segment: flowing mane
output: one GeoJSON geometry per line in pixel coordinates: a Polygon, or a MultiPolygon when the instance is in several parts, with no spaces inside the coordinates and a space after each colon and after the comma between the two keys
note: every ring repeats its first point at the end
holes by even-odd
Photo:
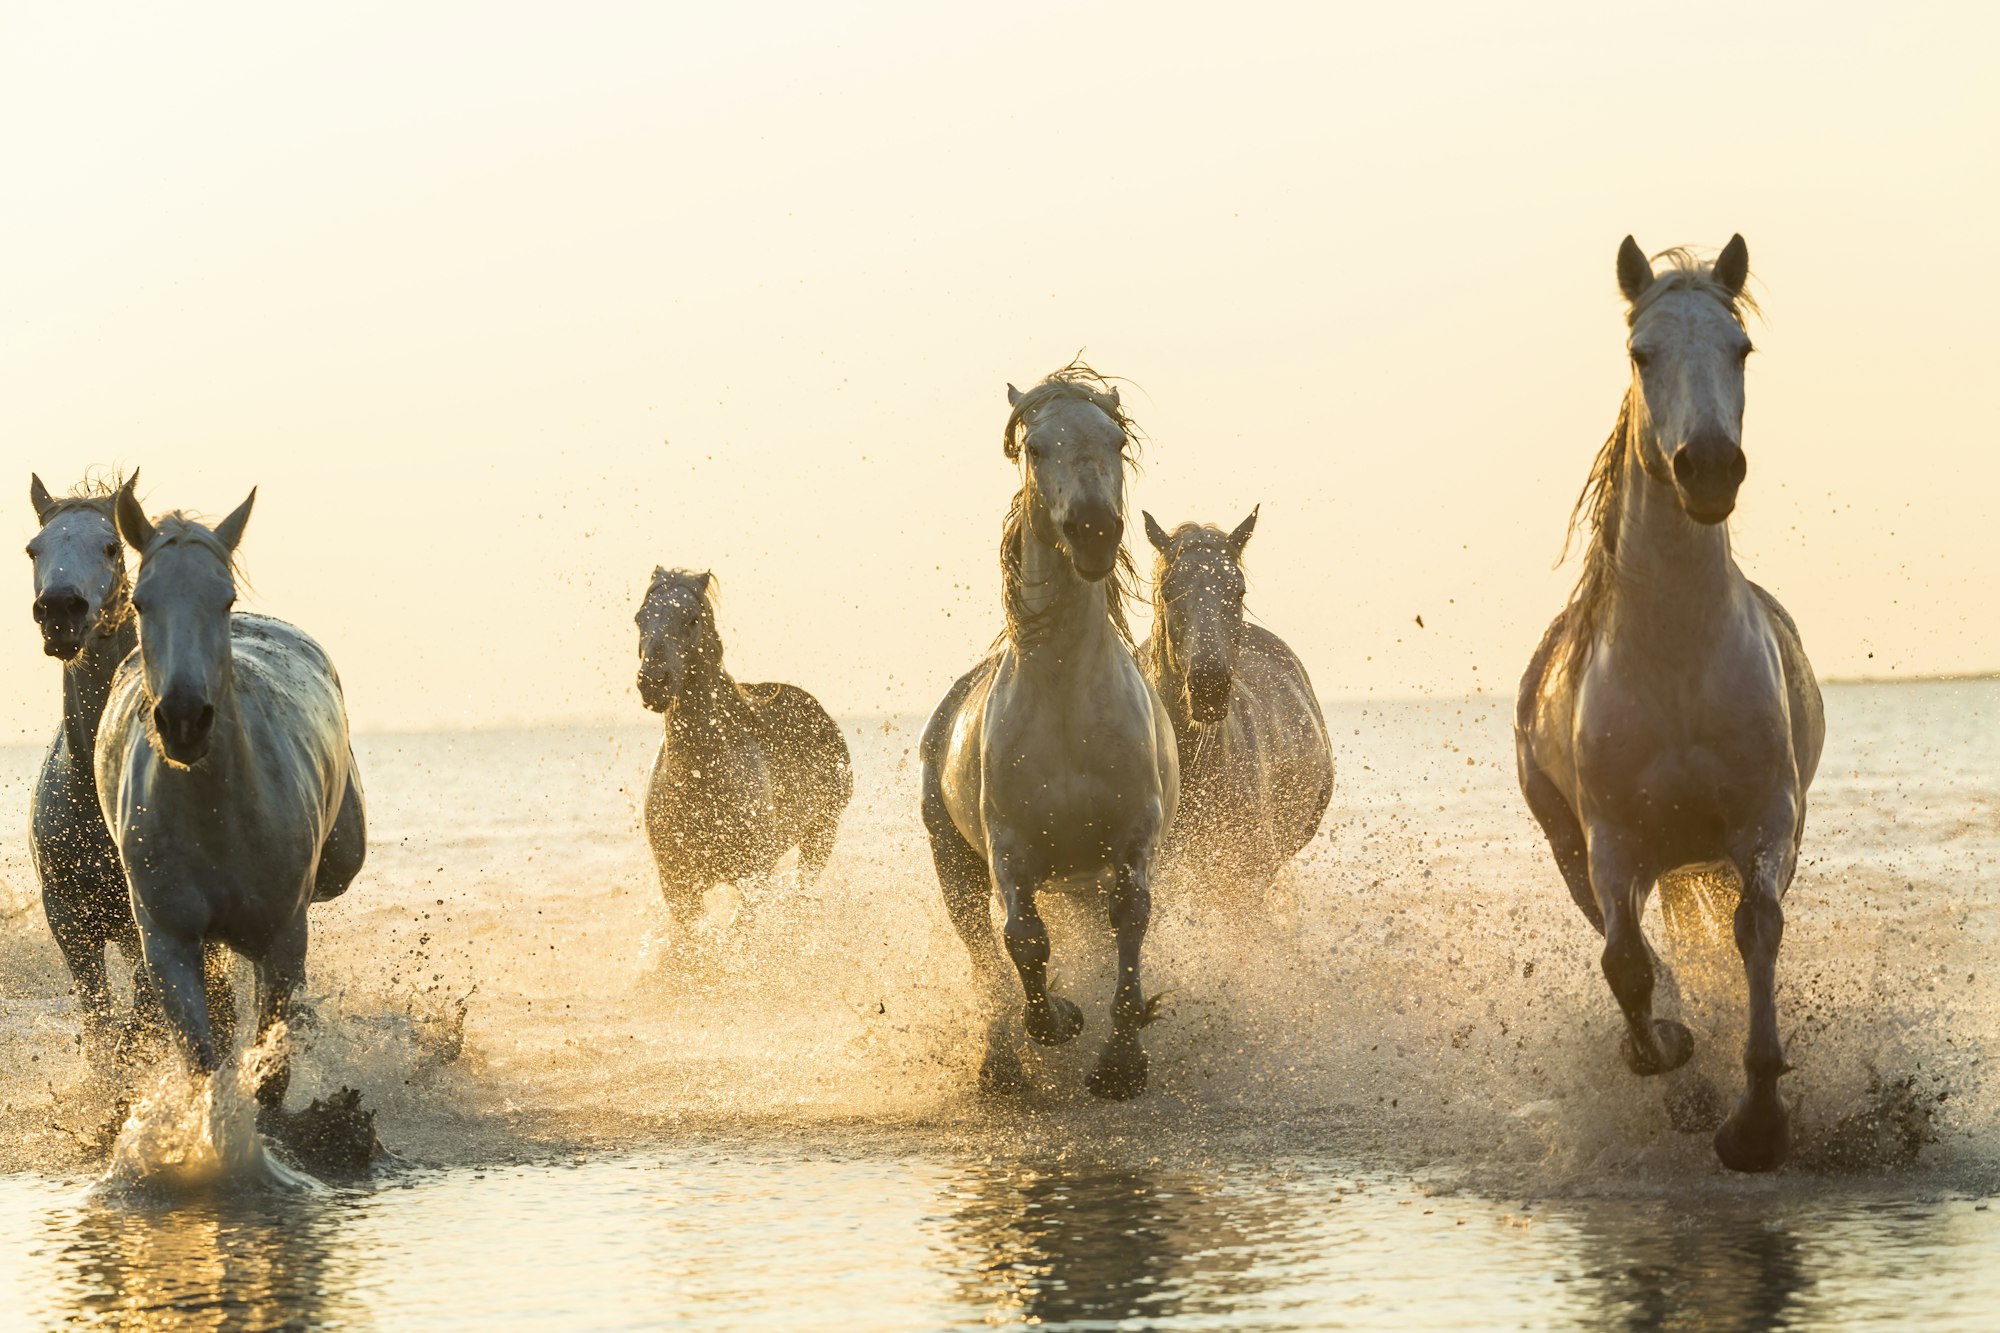
{"type": "MultiPolygon", "coordinates": [[[[1566,606],[1563,622],[1566,641],[1561,656],[1567,671],[1574,672],[1596,634],[1615,581],[1622,496],[1631,451],[1634,417],[1631,387],[1627,389],[1613,429],[1597,455],[1572,511],[1558,563],[1567,557],[1584,529],[1590,530],[1582,571],[1566,606]]],[[[1627,309],[1628,328],[1668,291],[1694,291],[1715,297],[1742,327],[1746,312],[1762,313],[1747,290],[1735,294],[1713,277],[1712,268],[1683,247],[1673,247],[1652,257],[1669,264],[1627,309]]]]}
{"type": "MultiPolygon", "coordinates": [[[[1133,462],[1143,436],[1125,412],[1111,382],[1078,358],[1018,397],[1003,428],[1003,452],[1010,462],[1018,459],[1025,442],[1028,418],[1048,403],[1064,399],[1081,400],[1099,409],[1118,427],[1124,438],[1122,451],[1128,465],[1133,462]]],[[[1001,557],[1006,624],[1003,639],[1021,647],[1038,642],[1052,614],[1075,588],[1064,592],[1040,611],[1029,610],[1026,599],[1028,588],[1021,569],[1022,540],[1034,499],[1031,479],[1025,480],[1012,499],[1002,528],[1001,557]]],[[[1134,643],[1125,604],[1137,594],[1137,570],[1122,541],[1114,570],[1106,582],[1108,616],[1116,633],[1129,649],[1134,643]]]]}

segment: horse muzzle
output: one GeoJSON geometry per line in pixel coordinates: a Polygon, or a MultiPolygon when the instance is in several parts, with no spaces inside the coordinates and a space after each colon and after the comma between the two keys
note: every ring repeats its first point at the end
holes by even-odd
{"type": "Polygon", "coordinates": [[[1190,715],[1198,725],[1212,725],[1225,719],[1229,712],[1233,689],[1232,675],[1225,669],[1211,666],[1197,666],[1189,671],[1187,690],[1190,715]]]}
{"type": "Polygon", "coordinates": [[[649,711],[665,713],[678,695],[680,682],[678,677],[668,672],[650,672],[643,669],[638,673],[636,685],[643,704],[649,711]]]}
{"type": "Polygon", "coordinates": [[[1123,521],[1115,511],[1105,508],[1082,511],[1064,520],[1061,526],[1063,541],[1073,567],[1079,576],[1091,582],[1100,581],[1112,575],[1116,568],[1122,540],[1123,521]]]}
{"type": "Polygon", "coordinates": [[[191,697],[170,695],[157,702],[153,711],[153,723],[163,751],[169,759],[184,765],[191,765],[204,757],[208,751],[215,718],[214,706],[191,697]]]}
{"type": "Polygon", "coordinates": [[[73,660],[81,651],[87,632],[91,609],[87,600],[78,594],[66,591],[52,591],[36,598],[33,604],[33,616],[41,631],[45,654],[66,661],[73,660]]]}
{"type": "Polygon", "coordinates": [[[1677,495],[1684,513],[1699,524],[1712,525],[1725,521],[1733,512],[1740,487],[1747,473],[1747,458],[1743,450],[1732,442],[1708,442],[1695,441],[1675,451],[1671,461],[1677,495]]]}

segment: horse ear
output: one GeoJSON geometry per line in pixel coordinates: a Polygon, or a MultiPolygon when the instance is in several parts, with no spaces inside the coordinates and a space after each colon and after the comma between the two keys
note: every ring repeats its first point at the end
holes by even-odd
{"type": "Polygon", "coordinates": [[[701,593],[705,595],[711,591],[714,583],[714,576],[712,570],[704,570],[698,581],[698,587],[701,593]]]}
{"type": "Polygon", "coordinates": [[[1108,395],[1113,406],[1116,407],[1120,405],[1120,397],[1118,388],[1113,384],[1108,390],[1108,395]]]}
{"type": "Polygon", "coordinates": [[[1748,262],[1747,245],[1739,233],[1733,235],[1718,257],[1712,269],[1712,278],[1728,291],[1732,298],[1740,295],[1748,277],[1748,262]]]}
{"type": "Polygon", "coordinates": [[[1170,538],[1149,512],[1142,510],[1146,535],[1150,543],[1157,549],[1164,553],[1170,545],[1170,538]]]}
{"type": "Polygon", "coordinates": [[[128,544],[141,553],[150,545],[155,535],[154,525],[148,520],[134,492],[138,475],[137,471],[120,486],[114,505],[115,524],[120,535],[128,544]]]}
{"type": "Polygon", "coordinates": [[[1621,290],[1628,302],[1636,302],[1654,280],[1651,263],[1629,233],[1620,246],[1617,259],[1617,273],[1621,290]]]}
{"type": "Polygon", "coordinates": [[[233,553],[240,542],[256,497],[257,489],[253,487],[247,498],[215,527],[214,534],[225,549],[233,553]]]}
{"type": "Polygon", "coordinates": [[[53,508],[55,501],[37,474],[31,473],[31,481],[30,496],[38,522],[46,522],[49,511],[53,508]]]}
{"type": "Polygon", "coordinates": [[[1009,382],[1006,387],[1008,399],[1010,407],[1018,406],[1023,396],[1017,388],[1009,382]]]}
{"type": "Polygon", "coordinates": [[[1229,543],[1236,558],[1240,560],[1242,553],[1254,531],[1261,505],[1254,507],[1250,515],[1230,534],[1229,543]]]}

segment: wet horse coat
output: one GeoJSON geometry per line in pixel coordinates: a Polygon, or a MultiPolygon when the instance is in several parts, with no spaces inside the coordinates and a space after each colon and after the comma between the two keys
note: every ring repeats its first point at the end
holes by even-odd
{"type": "Polygon", "coordinates": [[[716,618],[713,574],[657,568],[636,619],[640,632],[639,692],[646,707],[663,714],[664,732],[649,784],[644,819],[666,903],[677,917],[695,914],[708,888],[769,872],[788,849],[798,846],[800,881],[815,881],[831,854],[841,816],[853,793],[850,755],[838,725],[811,694],[787,683],[740,685],[726,672],[716,618]]]}
{"type": "Polygon", "coordinates": [[[1255,511],[1232,532],[1196,523],[1184,523],[1169,534],[1148,514],[1144,516],[1149,542],[1157,549],[1154,632],[1138,649],[1138,659],[1167,707],[1177,739],[1181,777],[1178,810],[1163,847],[1163,863],[1211,889],[1262,888],[1314,837],[1331,798],[1334,762],[1322,712],[1303,664],[1278,635],[1245,621],[1242,555],[1257,521],[1255,511]]]}
{"type": "Polygon", "coordinates": [[[1652,1014],[1657,958],[1640,928],[1646,899],[1661,877],[1688,867],[1721,866],[1734,872],[1741,890],[1733,927],[1750,992],[1745,1094],[1714,1135],[1718,1156],[1734,1170],[1768,1170],[1790,1151],[1790,1115],[1776,1088],[1786,1067],[1775,1004],[1775,969],[1784,920],[1781,901],[1795,870],[1810,786],[1825,737],[1820,694],[1793,621],[1772,596],[1746,579],[1732,558],[1725,524],[1748,466],[1741,446],[1745,360],[1752,349],[1741,324],[1748,251],[1736,236],[1710,268],[1675,250],[1660,275],[1628,236],[1619,252],[1618,277],[1630,308],[1632,378],[1618,422],[1577,505],[1594,529],[1580,584],[1535,653],[1521,684],[1515,728],[1521,785],[1579,908],[1605,938],[1602,967],[1626,1020],[1625,1059],[1640,1075],[1671,1071],[1690,1059],[1694,1039],[1682,1023],[1652,1014]]]}
{"type": "MultiPolygon", "coordinates": [[[[139,649],[114,676],[95,761],[103,817],[120,852],[140,939],[172,1029],[191,1064],[203,1074],[216,1068],[219,1053],[202,981],[203,947],[219,941],[251,961],[257,972],[260,1034],[283,1019],[304,973],[308,936],[307,906],[343,893],[359,872],[365,853],[365,817],[340,685],[326,652],[300,629],[273,618],[231,612],[235,597],[233,561],[255,494],[212,530],[179,514],[148,521],[127,482],[117,499],[118,530],[142,557],[132,599],[139,618],[139,649]]],[[[290,1071],[281,1056],[257,1091],[266,1108],[282,1105],[290,1071]]]]}
{"type": "Polygon", "coordinates": [[[1000,1016],[1008,1000],[989,912],[996,894],[1005,912],[1003,940],[1021,983],[1028,1036],[1041,1044],[1064,1044],[1083,1026],[1082,1010],[1047,987],[1049,940],[1035,898],[1046,887],[1095,888],[1108,879],[1108,908],[1119,954],[1111,1033],[1086,1084],[1098,1097],[1129,1098],[1144,1090],[1149,1068],[1138,1034],[1155,1013],[1140,984],[1140,951],[1150,919],[1153,865],[1180,786],[1173,731],[1164,706],[1135,663],[1124,617],[1124,472],[1132,434],[1114,388],[1081,364],[1064,368],[1025,394],[1009,387],[1010,414],[1002,437],[1007,458],[1021,462],[1024,478],[1003,531],[1002,559],[1007,635],[999,649],[958,680],[934,713],[922,738],[922,811],[949,914],[967,949],[989,1006],[982,1087],[1006,1093],[1026,1087],[1022,1069],[1000,1016]]]}

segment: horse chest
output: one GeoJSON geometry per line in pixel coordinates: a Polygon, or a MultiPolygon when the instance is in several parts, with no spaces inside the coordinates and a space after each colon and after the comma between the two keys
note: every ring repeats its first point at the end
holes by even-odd
{"type": "Polygon", "coordinates": [[[647,810],[648,831],[657,854],[726,875],[756,869],[782,849],[773,845],[770,776],[767,762],[760,748],[749,746],[723,751],[682,750],[669,743],[662,746],[649,790],[647,810]]]}

